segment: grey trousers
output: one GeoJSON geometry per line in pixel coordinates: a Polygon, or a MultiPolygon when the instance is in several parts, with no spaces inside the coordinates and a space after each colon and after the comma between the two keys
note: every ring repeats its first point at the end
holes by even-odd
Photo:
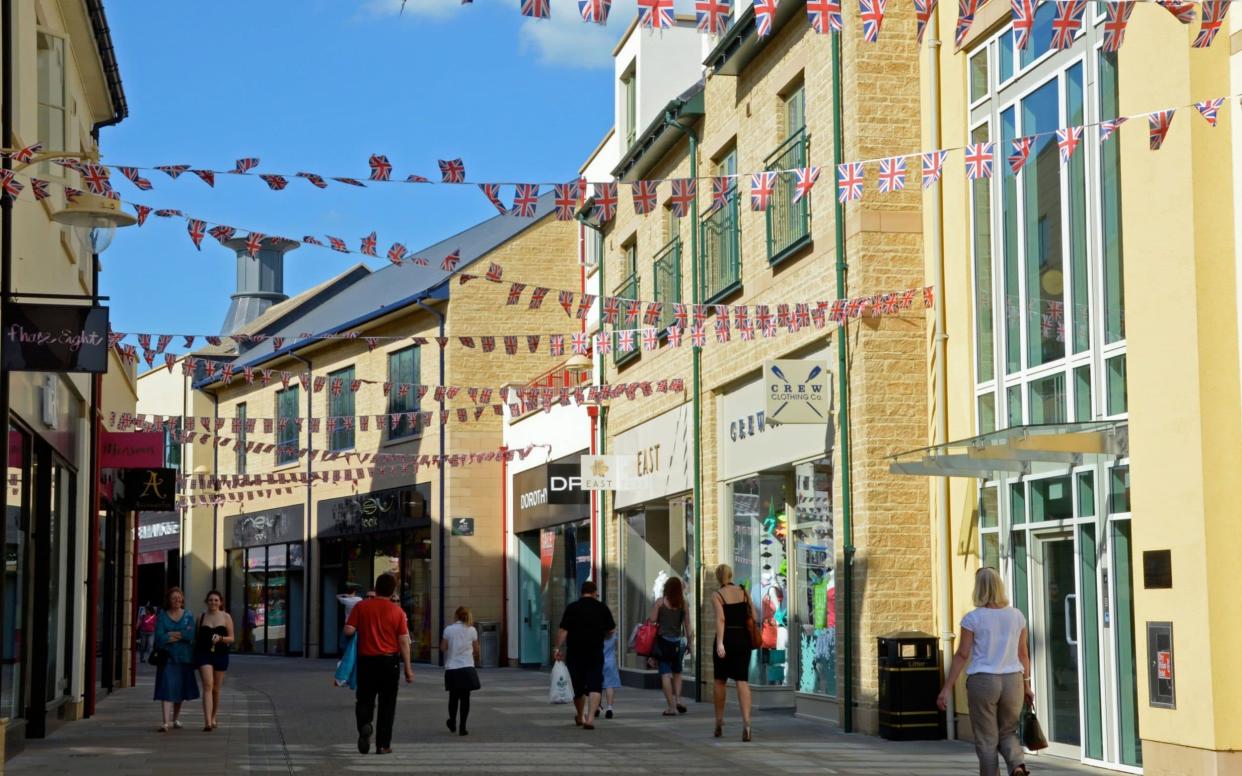
{"type": "Polygon", "coordinates": [[[968,676],[966,684],[968,705],[980,776],[998,776],[998,753],[1006,761],[1008,775],[1025,762],[1018,731],[1018,726],[1024,699],[1022,672],[1008,674],[996,674],[978,673],[968,676]]]}

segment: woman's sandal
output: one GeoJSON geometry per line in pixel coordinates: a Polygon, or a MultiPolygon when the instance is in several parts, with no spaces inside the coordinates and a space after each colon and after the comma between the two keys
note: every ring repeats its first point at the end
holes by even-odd
{"type": "Polygon", "coordinates": [[[743,730],[742,739],[743,742],[750,742],[752,739],[750,726],[745,726],[743,730]]]}
{"type": "Polygon", "coordinates": [[[714,728],[714,737],[719,738],[722,736],[723,721],[717,721],[714,728]]]}
{"type": "Polygon", "coordinates": [[[168,733],[169,724],[165,723],[160,725],[157,729],[156,733],[168,733]]]}
{"type": "Polygon", "coordinates": [[[677,704],[676,707],[677,713],[682,714],[686,714],[688,710],[687,707],[681,704],[677,704]]]}
{"type": "Polygon", "coordinates": [[[1011,772],[1011,776],[1030,776],[1030,772],[1028,768],[1023,764],[1018,766],[1011,772]]]}
{"type": "Polygon", "coordinates": [[[665,710],[662,714],[663,717],[673,717],[677,715],[677,712],[672,710],[665,710]]]}

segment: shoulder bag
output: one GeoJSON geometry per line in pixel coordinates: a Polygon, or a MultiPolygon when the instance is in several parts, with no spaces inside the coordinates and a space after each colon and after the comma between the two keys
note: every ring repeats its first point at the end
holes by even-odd
{"type": "Polygon", "coordinates": [[[739,586],[745,595],[746,611],[746,623],[752,649],[760,649],[763,645],[763,638],[762,633],[755,620],[753,603],[749,594],[744,587],[739,586]]]}
{"type": "Polygon", "coordinates": [[[1019,730],[1021,741],[1024,747],[1032,752],[1048,748],[1048,742],[1033,708],[1027,702],[1023,708],[1019,725],[1019,730]]]}

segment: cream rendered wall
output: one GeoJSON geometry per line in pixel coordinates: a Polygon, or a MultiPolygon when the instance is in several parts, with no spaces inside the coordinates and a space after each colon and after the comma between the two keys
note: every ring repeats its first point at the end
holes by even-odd
{"type": "MultiPolygon", "coordinates": [[[[622,130],[626,111],[625,94],[621,79],[632,67],[637,75],[635,133],[639,136],[647,126],[658,117],[668,102],[702,77],[702,45],[693,17],[679,16],[673,28],[659,31],[638,27],[636,20],[630,24],[614,52],[615,118],[621,145],[625,143],[622,130]]],[[[588,177],[588,180],[606,180],[608,176],[588,177]]]]}

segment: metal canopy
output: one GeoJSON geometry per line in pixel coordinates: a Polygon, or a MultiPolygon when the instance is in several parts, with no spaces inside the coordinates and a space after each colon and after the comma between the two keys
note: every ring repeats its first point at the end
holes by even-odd
{"type": "Polygon", "coordinates": [[[1033,470],[1066,467],[1097,462],[1103,459],[1113,460],[1128,455],[1128,425],[1126,421],[1094,421],[1083,423],[1033,425],[1013,427],[962,440],[901,453],[891,457],[890,472],[901,475],[991,478],[1002,473],[1030,474],[1033,470]]]}

